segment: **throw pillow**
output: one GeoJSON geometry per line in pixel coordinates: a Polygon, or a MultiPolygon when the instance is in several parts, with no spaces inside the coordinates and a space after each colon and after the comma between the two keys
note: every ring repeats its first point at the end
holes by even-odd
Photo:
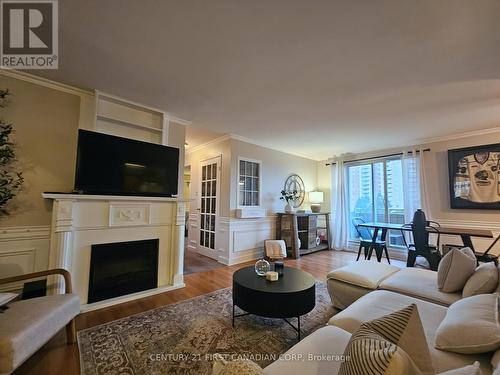
{"type": "Polygon", "coordinates": [[[438,277],[437,279],[438,289],[444,292],[454,292],[461,291],[464,287],[467,281],[474,272],[477,264],[474,253],[469,247],[459,249],[454,249],[448,252],[441,260],[438,267],[438,277]]]}
{"type": "Polygon", "coordinates": [[[0,307],[6,305],[13,300],[18,296],[18,294],[12,293],[0,293],[0,307]]]}
{"type": "Polygon", "coordinates": [[[500,262],[497,267],[498,275],[499,282],[495,291],[496,293],[500,293],[500,262]]]}
{"type": "Polygon", "coordinates": [[[446,372],[440,373],[437,375],[481,375],[483,374],[480,368],[480,364],[477,360],[474,364],[459,368],[446,371],[446,372]]]}
{"type": "Polygon", "coordinates": [[[259,365],[252,361],[247,359],[238,359],[231,361],[227,361],[221,356],[216,356],[214,361],[212,375],[262,375],[264,374],[262,369],[259,365]]]}
{"type": "Polygon", "coordinates": [[[339,375],[348,375],[373,373],[380,374],[434,374],[431,359],[416,304],[412,304],[403,309],[369,322],[362,323],[360,327],[352,336],[343,354],[350,359],[345,361],[341,364],[339,375]]]}
{"type": "Polygon", "coordinates": [[[476,295],[462,299],[450,305],[444,319],[436,330],[435,343],[436,348],[442,350],[464,354],[469,354],[482,353],[494,351],[500,347],[500,325],[498,319],[498,293],[476,295]]]}
{"type": "Polygon", "coordinates": [[[491,358],[490,362],[492,366],[493,370],[495,370],[500,369],[499,362],[500,364],[500,349],[497,349],[491,358]]]}
{"type": "Polygon", "coordinates": [[[464,298],[467,297],[479,294],[484,294],[491,293],[497,288],[498,282],[498,272],[497,267],[492,261],[487,263],[481,264],[467,281],[463,289],[462,295],[464,298]]]}

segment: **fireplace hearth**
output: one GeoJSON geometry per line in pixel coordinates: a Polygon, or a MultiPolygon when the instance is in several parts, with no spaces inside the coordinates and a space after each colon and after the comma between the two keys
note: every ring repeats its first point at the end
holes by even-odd
{"type": "Polygon", "coordinates": [[[159,239],[153,239],[147,240],[91,245],[90,275],[89,280],[88,303],[96,302],[133,293],[139,292],[158,287],[158,263],[159,239]]]}

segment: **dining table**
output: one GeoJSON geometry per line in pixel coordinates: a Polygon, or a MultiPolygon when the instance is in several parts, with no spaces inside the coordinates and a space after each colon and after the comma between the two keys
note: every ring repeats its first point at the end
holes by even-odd
{"type": "MultiPolygon", "coordinates": [[[[427,229],[428,233],[433,233],[447,235],[453,235],[460,236],[464,247],[469,247],[472,251],[476,252],[472,240],[473,237],[482,238],[494,238],[492,231],[483,229],[459,227],[428,226],[427,229]]],[[[405,239],[404,232],[411,232],[412,230],[411,225],[407,224],[402,224],[383,222],[365,222],[358,225],[372,229],[373,229],[372,242],[376,242],[380,232],[380,238],[383,242],[386,240],[387,232],[390,230],[400,231],[405,239]]],[[[498,236],[496,242],[498,240],[498,236]]]]}

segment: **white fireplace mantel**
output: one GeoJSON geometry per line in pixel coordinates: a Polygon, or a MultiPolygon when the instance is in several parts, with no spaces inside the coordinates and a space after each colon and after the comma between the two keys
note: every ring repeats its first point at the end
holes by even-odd
{"type": "Polygon", "coordinates": [[[166,197],[144,196],[129,196],[107,195],[100,195],[63,193],[43,193],[42,196],[43,198],[57,200],[89,200],[94,201],[94,200],[117,201],[139,201],[162,202],[185,202],[176,198],[166,197]]]}
{"type": "MultiPolygon", "coordinates": [[[[185,222],[185,202],[175,198],[155,197],[91,195],[44,193],[42,197],[53,201],[49,263],[49,268],[64,268],[71,273],[74,292],[80,297],[82,311],[96,309],[166,291],[183,287],[184,228],[185,222]],[[87,303],[90,265],[91,246],[97,244],[132,241],[159,238],[158,273],[158,283],[157,288],[90,304],[87,303]]],[[[63,286],[56,283],[56,290],[60,291],[63,286]]]]}

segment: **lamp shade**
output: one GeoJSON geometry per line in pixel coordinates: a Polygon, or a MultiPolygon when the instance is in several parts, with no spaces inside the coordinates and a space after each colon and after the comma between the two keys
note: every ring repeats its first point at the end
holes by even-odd
{"type": "Polygon", "coordinates": [[[309,193],[309,199],[310,203],[314,204],[318,204],[323,203],[323,192],[319,191],[312,191],[310,192],[309,193]]]}

